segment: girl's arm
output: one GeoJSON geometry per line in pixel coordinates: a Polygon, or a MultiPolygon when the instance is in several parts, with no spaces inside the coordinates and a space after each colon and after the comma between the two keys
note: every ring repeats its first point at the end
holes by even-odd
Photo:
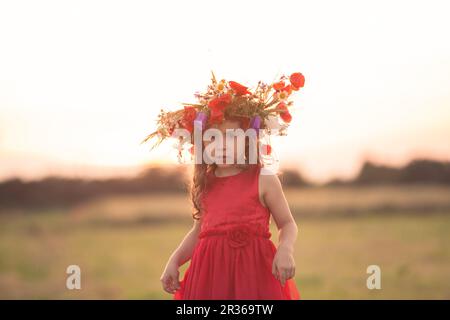
{"type": "Polygon", "coordinates": [[[168,292],[173,294],[179,287],[179,267],[188,261],[191,257],[194,249],[197,242],[201,224],[199,220],[194,220],[194,224],[190,231],[186,235],[170,257],[167,263],[163,273],[160,279],[162,283],[164,290],[168,292]]]}
{"type": "Polygon", "coordinates": [[[198,236],[200,232],[200,228],[201,224],[199,220],[194,220],[193,226],[186,235],[183,239],[180,244],[172,254],[169,260],[172,260],[178,267],[181,266],[188,261],[191,257],[196,244],[198,240],[198,236]]]}
{"type": "Polygon", "coordinates": [[[294,277],[295,273],[295,261],[293,255],[294,251],[294,247],[298,232],[298,227],[292,215],[288,204],[282,189],[282,186],[277,175],[273,174],[267,175],[260,175],[259,183],[260,193],[260,200],[262,204],[268,207],[276,223],[279,233],[279,242],[276,254],[273,261],[272,272],[279,281],[284,285],[286,280],[294,277]]]}

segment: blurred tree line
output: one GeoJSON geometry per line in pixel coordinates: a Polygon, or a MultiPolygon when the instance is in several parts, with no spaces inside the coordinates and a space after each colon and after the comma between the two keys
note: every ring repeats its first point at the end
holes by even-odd
{"type": "Polygon", "coordinates": [[[376,165],[370,162],[365,162],[356,178],[349,181],[344,181],[336,179],[329,182],[327,185],[365,185],[388,184],[414,184],[418,183],[423,184],[450,184],[450,162],[445,162],[423,159],[418,159],[410,162],[403,167],[397,168],[381,165],[376,165]]]}
{"type": "MultiPolygon", "coordinates": [[[[89,179],[75,179],[59,177],[48,177],[40,180],[27,182],[17,179],[11,179],[0,183],[0,207],[27,207],[34,208],[38,207],[61,206],[70,205],[100,197],[114,195],[155,193],[186,192],[189,184],[189,175],[185,168],[177,167],[170,168],[150,167],[134,178],[120,178],[95,180],[89,179]]],[[[376,165],[368,161],[364,163],[359,173],[354,179],[345,181],[336,179],[324,184],[324,186],[337,186],[341,185],[352,186],[382,184],[407,184],[418,183],[441,184],[450,184],[450,162],[442,162],[424,159],[414,160],[400,168],[376,165]]],[[[315,185],[304,179],[299,171],[288,169],[281,172],[280,179],[284,187],[309,187],[315,185]]]]}

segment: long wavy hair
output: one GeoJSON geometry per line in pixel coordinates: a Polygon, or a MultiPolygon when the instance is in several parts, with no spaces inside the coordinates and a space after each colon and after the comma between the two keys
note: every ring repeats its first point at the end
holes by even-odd
{"type": "MultiPolygon", "coordinates": [[[[202,162],[199,164],[194,164],[194,168],[193,175],[190,186],[190,198],[192,203],[193,209],[192,217],[196,220],[200,220],[202,216],[202,198],[204,194],[208,187],[209,182],[208,177],[210,174],[214,174],[214,172],[217,166],[215,163],[211,164],[205,163],[202,156],[202,162]]],[[[245,146],[244,150],[245,158],[245,164],[236,164],[236,166],[241,168],[244,170],[248,170],[252,166],[257,165],[261,165],[261,161],[259,156],[259,152],[257,152],[257,159],[256,164],[249,164],[250,146],[249,140],[246,136],[245,141],[245,146]]],[[[238,117],[228,117],[224,120],[239,122],[240,129],[246,130],[247,126],[242,118],[238,117]]],[[[259,136],[256,142],[257,146],[259,141],[259,136]]],[[[202,141],[203,144],[203,138],[202,141]]]]}

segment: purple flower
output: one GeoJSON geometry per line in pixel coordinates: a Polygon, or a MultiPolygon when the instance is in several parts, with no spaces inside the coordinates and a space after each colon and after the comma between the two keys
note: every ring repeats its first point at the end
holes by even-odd
{"type": "Polygon", "coordinates": [[[197,122],[200,126],[202,131],[204,129],[206,125],[207,117],[206,113],[199,111],[201,112],[198,112],[196,117],[194,121],[194,127],[197,122]]]}
{"type": "Polygon", "coordinates": [[[254,116],[252,119],[251,119],[249,127],[254,129],[258,132],[260,128],[261,123],[261,119],[259,115],[254,116]]]}

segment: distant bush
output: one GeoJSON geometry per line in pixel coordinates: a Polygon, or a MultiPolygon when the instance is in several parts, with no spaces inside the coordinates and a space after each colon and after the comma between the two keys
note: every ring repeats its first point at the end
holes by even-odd
{"type": "MultiPolygon", "coordinates": [[[[48,177],[38,181],[26,182],[19,179],[10,179],[0,184],[0,207],[37,207],[62,206],[74,204],[91,199],[108,195],[156,193],[185,192],[189,181],[186,168],[171,168],[151,167],[146,169],[136,177],[127,179],[117,178],[101,180],[79,179],[73,179],[58,177],[48,177]]],[[[443,162],[421,159],[412,161],[403,168],[395,168],[366,162],[355,179],[346,181],[334,179],[325,185],[329,186],[350,185],[398,184],[426,183],[435,184],[450,184],[450,162],[443,162]]],[[[283,185],[289,187],[304,187],[312,184],[303,179],[302,175],[297,170],[281,170],[280,179],[283,185]]]]}
{"type": "Polygon", "coordinates": [[[3,207],[36,207],[59,206],[69,205],[107,195],[122,194],[134,194],[154,192],[182,192],[186,190],[186,185],[185,172],[177,169],[169,169],[154,167],[146,170],[138,177],[127,179],[121,178],[98,180],[73,179],[58,177],[48,177],[41,180],[29,182],[24,182],[19,179],[14,179],[8,180],[0,184],[0,206],[3,207]]]}
{"type": "Polygon", "coordinates": [[[351,183],[358,184],[400,184],[421,183],[450,184],[450,162],[442,162],[422,159],[412,161],[404,167],[400,168],[395,168],[384,166],[377,166],[369,162],[365,163],[356,179],[351,183]]]}

